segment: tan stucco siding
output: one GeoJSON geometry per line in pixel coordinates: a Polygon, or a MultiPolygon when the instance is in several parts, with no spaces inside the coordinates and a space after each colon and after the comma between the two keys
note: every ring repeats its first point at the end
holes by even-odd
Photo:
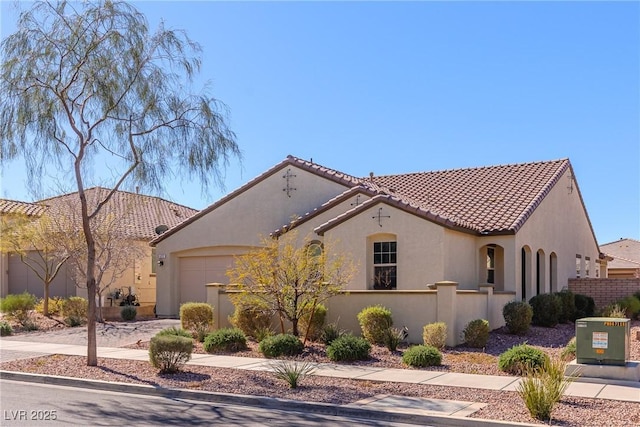
{"type": "Polygon", "coordinates": [[[576,254],[582,255],[583,263],[586,257],[590,257],[590,276],[594,278],[600,251],[591,230],[585,210],[577,190],[575,182],[570,181],[571,172],[569,169],[544,199],[528,219],[516,235],[515,242],[515,251],[516,267],[514,276],[511,280],[518,284],[516,291],[521,297],[522,267],[520,252],[522,247],[527,246],[531,249],[530,288],[530,296],[535,294],[536,280],[536,253],[540,251],[543,262],[541,268],[542,293],[550,292],[550,254],[554,252],[557,257],[557,269],[556,276],[559,290],[568,285],[568,279],[576,276],[575,266],[576,254]]]}
{"type": "Polygon", "coordinates": [[[351,254],[358,267],[356,275],[347,289],[354,290],[372,289],[373,279],[373,268],[370,248],[368,247],[377,235],[385,235],[384,239],[395,237],[397,244],[397,273],[398,277],[397,290],[424,290],[428,284],[443,280],[444,270],[443,259],[444,235],[442,227],[411,214],[385,204],[377,204],[347,221],[332,228],[325,233],[325,239],[337,243],[338,247],[345,253],[351,254]],[[387,217],[378,219],[378,212],[387,217]]]}
{"type": "Polygon", "coordinates": [[[477,238],[471,235],[446,229],[443,229],[444,233],[444,249],[442,254],[444,266],[444,271],[443,276],[440,280],[454,281],[458,283],[458,289],[478,289],[478,259],[477,238]]]}

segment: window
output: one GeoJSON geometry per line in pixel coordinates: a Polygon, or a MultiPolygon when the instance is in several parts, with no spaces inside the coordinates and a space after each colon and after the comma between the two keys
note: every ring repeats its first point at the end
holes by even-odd
{"type": "Polygon", "coordinates": [[[577,254],[576,257],[576,278],[580,278],[581,276],[581,255],[577,254]]]}
{"type": "Polygon", "coordinates": [[[318,257],[322,255],[323,247],[321,242],[316,240],[310,242],[307,246],[307,255],[310,257],[318,257]]]}
{"type": "Polygon", "coordinates": [[[585,277],[590,277],[590,257],[585,257],[585,277]]]}
{"type": "Polygon", "coordinates": [[[151,274],[156,274],[156,269],[158,262],[156,248],[152,248],[151,255],[152,258],[151,263],[151,274]]]}
{"type": "Polygon", "coordinates": [[[374,289],[396,289],[397,281],[397,271],[396,267],[397,259],[397,242],[374,242],[373,258],[374,272],[374,289]]]}
{"type": "Polygon", "coordinates": [[[487,275],[486,282],[491,284],[495,284],[495,249],[492,247],[487,247],[487,254],[486,261],[487,275]]]}

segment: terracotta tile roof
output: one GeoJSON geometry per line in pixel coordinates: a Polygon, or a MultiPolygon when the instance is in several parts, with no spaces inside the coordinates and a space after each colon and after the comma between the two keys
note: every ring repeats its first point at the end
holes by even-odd
{"type": "Polygon", "coordinates": [[[10,214],[14,214],[30,216],[40,216],[46,210],[46,206],[41,205],[41,204],[17,201],[5,199],[0,199],[0,214],[5,215],[10,214]]]}
{"type": "Polygon", "coordinates": [[[600,249],[604,254],[613,258],[613,261],[608,263],[608,268],[640,268],[640,241],[628,238],[624,238],[617,241],[601,245],[600,249]]]}
{"type": "MultiPolygon", "coordinates": [[[[199,211],[156,197],[123,191],[116,191],[110,201],[103,209],[113,212],[118,216],[122,218],[121,225],[128,235],[133,238],[148,241],[158,236],[154,229],[160,225],[165,225],[170,228],[175,226],[197,213],[199,211]]],[[[78,192],[71,193],[43,200],[38,202],[49,206],[52,214],[66,215],[71,207],[79,205],[78,192]]],[[[85,191],[89,204],[95,206],[112,190],[101,187],[93,187],[85,191]]]]}
{"type": "Polygon", "coordinates": [[[439,218],[435,222],[448,222],[455,226],[478,232],[494,233],[507,232],[515,232],[519,229],[558,180],[571,165],[567,159],[563,160],[440,171],[371,177],[372,181],[401,202],[439,218]]]}

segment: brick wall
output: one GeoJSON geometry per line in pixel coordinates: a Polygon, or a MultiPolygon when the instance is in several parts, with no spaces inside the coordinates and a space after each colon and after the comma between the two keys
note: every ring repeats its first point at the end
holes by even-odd
{"type": "Polygon", "coordinates": [[[611,278],[583,278],[579,279],[569,279],[568,287],[571,292],[587,295],[593,298],[597,308],[601,308],[621,298],[631,295],[640,290],[640,278],[627,278],[623,279],[611,278]]]}

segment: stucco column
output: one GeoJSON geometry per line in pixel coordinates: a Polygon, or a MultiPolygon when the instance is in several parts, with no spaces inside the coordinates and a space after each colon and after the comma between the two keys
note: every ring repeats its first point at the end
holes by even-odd
{"type": "Polygon", "coordinates": [[[457,329],[457,294],[456,294],[458,283],[451,281],[442,281],[435,283],[437,299],[437,322],[444,322],[447,326],[447,331],[446,346],[457,346],[459,333],[457,329]]]}
{"type": "Polygon", "coordinates": [[[482,293],[486,293],[486,310],[485,314],[483,318],[487,320],[489,324],[490,329],[499,323],[495,317],[496,314],[494,308],[494,294],[493,296],[494,289],[494,285],[490,284],[481,284],[479,287],[479,291],[482,293]]]}
{"type": "Polygon", "coordinates": [[[220,298],[220,294],[223,290],[226,285],[219,283],[209,283],[205,284],[206,290],[206,302],[213,307],[214,325],[215,329],[219,329],[222,325],[220,316],[221,316],[220,298]]]}

